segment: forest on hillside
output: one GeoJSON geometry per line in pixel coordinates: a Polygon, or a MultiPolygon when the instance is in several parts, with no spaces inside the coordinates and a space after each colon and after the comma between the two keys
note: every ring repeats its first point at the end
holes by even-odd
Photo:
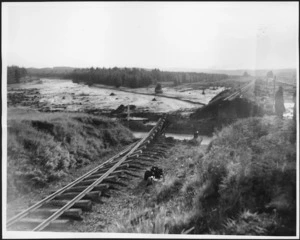
{"type": "Polygon", "coordinates": [[[53,78],[64,78],[74,70],[74,68],[70,67],[55,67],[51,68],[27,68],[27,71],[30,76],[40,77],[53,78]]]}
{"type": "Polygon", "coordinates": [[[21,78],[26,76],[27,74],[27,70],[25,68],[21,67],[21,68],[17,66],[8,66],[7,69],[7,82],[8,84],[15,83],[19,83],[21,78]]]}
{"type": "Polygon", "coordinates": [[[159,82],[172,82],[175,86],[179,84],[186,83],[191,83],[201,81],[217,81],[228,78],[228,75],[224,74],[193,73],[183,72],[171,72],[161,71],[158,69],[148,70],[137,68],[118,68],[117,67],[108,69],[104,68],[95,68],[75,69],[68,77],[72,79],[75,82],[84,82],[89,85],[94,84],[100,84],[109,85],[113,86],[118,87],[122,86],[132,88],[146,87],[152,84],[156,84],[159,82]]]}
{"type": "Polygon", "coordinates": [[[228,74],[207,73],[185,72],[177,72],[161,71],[157,69],[125,68],[82,68],[61,67],[47,68],[20,68],[16,66],[8,67],[8,83],[19,82],[20,78],[25,76],[36,77],[71,79],[75,82],[82,82],[89,85],[98,84],[108,85],[118,87],[125,86],[123,87],[135,88],[144,87],[161,82],[168,82],[173,84],[174,86],[185,83],[206,82],[211,82],[223,80],[229,78],[228,74]]]}

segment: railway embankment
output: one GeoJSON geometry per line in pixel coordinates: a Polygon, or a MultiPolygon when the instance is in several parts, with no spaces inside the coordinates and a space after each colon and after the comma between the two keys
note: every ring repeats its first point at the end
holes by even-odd
{"type": "MultiPolygon", "coordinates": [[[[93,205],[93,211],[81,221],[70,226],[64,231],[103,232],[175,233],[232,235],[245,235],[292,236],[296,234],[296,130],[295,121],[288,119],[280,119],[274,116],[262,116],[264,112],[256,105],[244,99],[237,98],[230,102],[225,101],[220,105],[210,105],[195,112],[191,118],[177,114],[172,114],[168,116],[169,126],[168,131],[188,131],[192,133],[196,130],[205,135],[213,134],[213,141],[206,147],[194,141],[172,141],[176,145],[169,150],[162,150],[164,157],[155,160],[155,164],[164,169],[164,180],[146,187],[143,180],[143,170],[139,173],[140,177],[130,182],[123,189],[110,193],[109,200],[93,205]]],[[[47,190],[40,196],[49,194],[48,184],[59,179],[68,179],[68,174],[76,168],[82,169],[105,160],[107,156],[118,148],[133,142],[131,132],[115,120],[103,117],[74,113],[37,113],[18,116],[10,115],[8,130],[8,191],[10,198],[14,194],[30,191],[38,186],[47,190]]],[[[148,118],[155,121],[158,115],[149,114],[148,118]]],[[[60,180],[60,185],[68,182],[60,180]]]]}
{"type": "MultiPolygon", "coordinates": [[[[164,153],[164,157],[157,159],[154,163],[163,169],[164,175],[164,180],[148,186],[144,184],[142,173],[123,188],[110,194],[110,199],[94,205],[93,210],[80,221],[66,227],[64,231],[97,232],[180,233],[198,234],[235,235],[243,234],[248,235],[295,236],[296,212],[296,138],[295,121],[286,119],[279,119],[273,116],[243,118],[215,133],[213,140],[208,146],[192,141],[175,142],[174,146],[164,153]]],[[[48,180],[55,180],[57,175],[51,176],[51,174],[67,174],[57,170],[63,167],[67,169],[71,165],[62,161],[64,151],[68,151],[70,156],[72,149],[63,145],[70,145],[82,150],[82,142],[84,138],[87,142],[86,151],[95,153],[93,159],[97,161],[102,154],[93,149],[93,139],[107,144],[113,138],[115,129],[123,134],[120,141],[106,146],[112,148],[133,141],[129,131],[114,121],[108,119],[84,115],[51,113],[51,115],[41,114],[39,118],[15,116],[11,121],[8,130],[12,143],[8,142],[9,152],[16,155],[9,155],[8,164],[8,172],[19,174],[24,170],[27,177],[34,181],[39,180],[31,175],[39,166],[39,161],[48,160],[48,164],[43,164],[42,175],[50,174],[48,180]],[[52,150],[60,150],[61,154],[56,156],[52,150]],[[29,160],[35,160],[26,168],[23,163],[29,163],[29,160]],[[11,161],[18,158],[18,164],[11,161]],[[25,156],[30,149],[31,155],[25,156]],[[74,135],[74,139],[67,138],[74,135]]],[[[16,177],[8,174],[8,184],[12,184],[16,177]]],[[[96,163],[89,161],[87,166],[96,163]]],[[[78,165],[85,165],[81,161],[78,165]]],[[[81,159],[85,156],[79,154],[81,159]]]]}
{"type": "MultiPolygon", "coordinates": [[[[119,195],[121,204],[109,206],[106,210],[108,214],[117,212],[118,219],[113,218],[105,224],[105,228],[97,226],[96,215],[89,218],[90,227],[106,232],[165,233],[176,233],[227,235],[289,236],[296,235],[296,136],[295,123],[291,120],[284,120],[271,116],[242,119],[214,133],[214,140],[207,146],[195,145],[185,142],[177,143],[168,153],[166,158],[161,160],[160,164],[165,173],[165,180],[145,188],[141,188],[138,182],[131,186],[132,190],[126,190],[127,198],[132,198],[130,204],[124,203],[124,195],[119,195]],[[133,195],[139,196],[137,199],[133,195]]],[[[82,226],[79,231],[83,231],[87,228],[82,226]]]]}
{"type": "Polygon", "coordinates": [[[134,138],[131,132],[117,121],[105,117],[101,117],[77,113],[60,113],[22,112],[18,111],[9,111],[8,117],[7,140],[7,186],[8,200],[21,196],[27,192],[35,191],[67,177],[75,169],[79,169],[85,166],[95,164],[100,164],[105,157],[119,150],[120,148],[133,142],[134,138]]]}

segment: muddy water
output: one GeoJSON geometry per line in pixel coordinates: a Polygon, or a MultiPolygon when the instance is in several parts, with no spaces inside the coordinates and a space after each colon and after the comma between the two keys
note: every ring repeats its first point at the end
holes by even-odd
{"type": "MultiPolygon", "coordinates": [[[[126,105],[130,104],[135,105],[137,111],[148,112],[158,112],[158,113],[175,111],[184,109],[187,114],[199,107],[199,105],[175,99],[166,98],[162,96],[155,96],[156,101],[153,101],[154,96],[138,94],[138,91],[145,93],[149,93],[153,90],[147,88],[135,89],[130,89],[136,93],[123,92],[113,89],[101,88],[101,86],[90,87],[86,85],[74,83],[70,80],[54,79],[49,79],[43,78],[42,80],[20,84],[12,84],[8,85],[8,92],[12,91],[12,89],[37,89],[41,95],[38,100],[40,104],[34,104],[37,105],[42,105],[51,109],[63,111],[73,111],[98,110],[98,109],[110,111],[118,108],[121,104],[126,105]]],[[[179,89],[165,88],[164,94],[168,96],[174,96],[190,100],[206,103],[220,91],[224,89],[220,88],[215,90],[208,89],[205,95],[202,94],[200,90],[192,90],[186,91],[183,89],[179,89]]],[[[293,103],[285,102],[286,110],[284,114],[284,118],[292,118],[293,103]]],[[[38,108],[32,105],[31,108],[38,108]]]]}
{"type": "Polygon", "coordinates": [[[293,115],[293,113],[294,103],[289,102],[285,102],[284,104],[286,109],[285,113],[283,114],[284,118],[288,119],[292,119],[293,115]]]}

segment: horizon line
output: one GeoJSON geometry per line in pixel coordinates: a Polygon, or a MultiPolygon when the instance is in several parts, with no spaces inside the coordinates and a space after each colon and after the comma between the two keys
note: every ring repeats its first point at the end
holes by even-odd
{"type": "Polygon", "coordinates": [[[46,68],[72,68],[76,69],[87,68],[85,69],[92,68],[102,68],[106,69],[121,68],[119,69],[126,68],[146,69],[150,69],[152,70],[157,69],[163,71],[185,71],[183,70],[190,71],[196,70],[199,71],[203,70],[218,71],[244,71],[248,70],[252,71],[269,70],[277,70],[292,69],[296,71],[297,67],[283,67],[263,68],[227,68],[229,69],[223,68],[210,68],[206,67],[206,68],[185,67],[136,67],[116,66],[112,67],[96,66],[83,67],[63,66],[41,67],[32,67],[34,66],[26,67],[14,64],[10,64],[12,65],[7,65],[7,67],[15,66],[28,69],[29,68],[41,69],[46,68]]]}

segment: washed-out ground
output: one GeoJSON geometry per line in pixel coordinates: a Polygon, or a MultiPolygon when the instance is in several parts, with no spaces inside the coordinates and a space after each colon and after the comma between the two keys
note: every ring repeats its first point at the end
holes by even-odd
{"type": "Polygon", "coordinates": [[[146,212],[156,211],[160,208],[168,209],[170,213],[175,211],[184,204],[185,198],[180,193],[164,202],[158,203],[154,200],[157,196],[157,189],[171,179],[177,179],[184,178],[184,168],[187,168],[189,163],[194,161],[188,156],[182,156],[182,152],[189,151],[196,151],[200,153],[204,153],[208,145],[194,145],[187,141],[178,141],[176,145],[170,148],[166,153],[166,157],[162,157],[153,164],[153,165],[163,169],[164,175],[164,180],[161,182],[156,182],[152,185],[146,186],[146,181],[143,180],[144,172],[143,170],[135,173],[141,177],[137,178],[133,178],[128,182],[128,186],[124,187],[120,187],[120,190],[110,192],[110,198],[103,198],[103,204],[94,204],[92,212],[86,213],[83,221],[75,221],[65,229],[65,231],[76,232],[123,232],[118,228],[118,224],[125,219],[128,223],[140,214],[142,215],[146,212]]]}
{"type": "MultiPolygon", "coordinates": [[[[70,80],[41,79],[41,80],[18,84],[11,84],[7,86],[8,100],[8,119],[7,126],[10,126],[10,119],[16,118],[21,119],[25,116],[33,114],[38,114],[40,110],[51,109],[55,109],[64,112],[80,112],[89,109],[106,109],[110,110],[115,109],[122,104],[132,104],[142,111],[165,112],[183,109],[193,109],[200,105],[174,99],[147,95],[143,95],[96,87],[90,87],[86,85],[74,83],[70,80]],[[154,97],[158,101],[152,101],[154,97]],[[114,95],[110,96],[113,91],[114,95]]],[[[94,163],[75,171],[67,177],[58,182],[52,184],[47,188],[34,191],[7,203],[7,217],[9,218],[18,212],[30,206],[34,203],[42,199],[57,189],[67,184],[83,174],[97,165],[95,161],[94,163]]],[[[202,96],[200,90],[194,90],[199,92],[199,96],[202,96]]]]}
{"type": "MultiPolygon", "coordinates": [[[[180,92],[180,91],[185,89],[178,89],[166,88],[164,94],[158,96],[154,94],[154,89],[141,88],[134,90],[125,90],[133,93],[123,91],[123,87],[119,90],[115,88],[106,86],[86,86],[88,85],[74,83],[70,80],[46,79],[42,79],[38,81],[22,84],[12,84],[8,86],[8,94],[14,94],[19,93],[21,89],[30,90],[30,98],[34,98],[40,103],[40,107],[43,111],[47,108],[64,111],[84,111],[88,109],[114,110],[122,104],[125,105],[135,105],[137,111],[154,112],[161,113],[180,110],[181,109],[193,109],[201,107],[202,103],[206,103],[214,96],[224,89],[220,88],[213,90],[207,90],[205,95],[203,95],[201,90],[192,90],[180,92]],[[191,103],[184,100],[191,100],[199,103],[191,103]],[[142,93],[151,93],[154,95],[146,95],[142,93]]],[[[17,98],[17,95],[12,96],[17,98]]]]}
{"type": "MultiPolygon", "coordinates": [[[[100,89],[97,87],[89,87],[85,85],[74,84],[70,81],[52,80],[43,80],[38,84],[34,83],[20,86],[21,88],[34,89],[38,89],[41,94],[40,98],[40,102],[45,103],[46,106],[61,108],[68,111],[79,111],[88,108],[101,108],[114,109],[121,105],[132,104],[141,109],[160,111],[176,110],[182,108],[194,109],[194,104],[172,99],[163,98],[163,102],[157,101],[152,101],[153,96],[134,94],[118,91],[113,91],[109,89],[100,89]],[[112,91],[115,95],[111,96],[112,91]]],[[[103,200],[105,204],[95,204],[91,213],[87,213],[83,221],[75,223],[64,230],[74,232],[103,232],[112,231],[115,226],[115,222],[127,216],[130,217],[130,212],[137,209],[141,210],[147,208],[155,208],[156,206],[151,199],[151,194],[155,191],[155,187],[162,183],[146,187],[143,181],[143,171],[138,173],[141,178],[132,179],[127,187],[123,188],[119,191],[111,192],[111,197],[103,200]]],[[[158,166],[163,168],[166,175],[180,177],[180,168],[177,166],[183,166],[186,162],[186,158],[178,158],[173,154],[177,149],[171,149],[167,158],[157,162],[158,166]]],[[[26,201],[20,200],[19,205],[10,205],[10,209],[23,209],[31,204],[35,200],[48,195],[50,191],[66,185],[72,179],[65,179],[65,181],[61,182],[38,194],[32,192],[32,200],[27,196],[26,201]]],[[[180,196],[170,200],[164,205],[168,208],[175,207],[181,203],[180,196]]],[[[73,174],[78,177],[83,174],[88,170],[83,169],[73,174]]],[[[10,91],[14,91],[17,86],[11,86],[10,91]]],[[[204,145],[199,148],[204,152],[206,147],[204,145]]],[[[186,148],[193,149],[192,145],[185,145],[186,148]]],[[[290,103],[289,114],[293,105],[290,103]]],[[[198,90],[201,96],[203,92],[198,90]]],[[[95,166],[88,166],[90,169],[95,166]]]]}
{"type": "MultiPolygon", "coordinates": [[[[214,96],[226,89],[223,87],[210,87],[203,90],[200,88],[191,88],[190,86],[186,85],[179,85],[177,86],[169,86],[163,87],[163,93],[157,95],[157,96],[161,96],[168,97],[177,98],[181,100],[186,101],[184,100],[191,101],[197,103],[207,104],[214,96]]],[[[124,87],[120,87],[119,90],[134,93],[147,94],[156,95],[154,92],[155,86],[151,85],[152,86],[141,88],[131,89],[124,87]]],[[[97,84],[94,86],[101,88],[109,88],[113,89],[113,87],[109,87],[104,85],[97,84]]]]}
{"type": "MultiPolygon", "coordinates": [[[[171,87],[163,87],[163,93],[158,95],[154,94],[154,87],[132,89],[121,87],[117,90],[115,87],[100,85],[89,86],[82,84],[73,83],[71,80],[51,79],[42,79],[26,83],[15,84],[11,84],[7,86],[8,100],[8,107],[15,106],[24,106],[41,111],[93,112],[108,113],[116,109],[121,105],[133,105],[137,107],[133,112],[146,113],[169,113],[179,111],[183,113],[189,114],[206,104],[216,95],[225,89],[224,87],[212,87],[205,89],[205,95],[202,89],[193,89],[186,85],[182,85],[171,87]]],[[[294,104],[287,92],[284,96],[286,111],[283,115],[287,118],[291,118],[294,104]]]]}

